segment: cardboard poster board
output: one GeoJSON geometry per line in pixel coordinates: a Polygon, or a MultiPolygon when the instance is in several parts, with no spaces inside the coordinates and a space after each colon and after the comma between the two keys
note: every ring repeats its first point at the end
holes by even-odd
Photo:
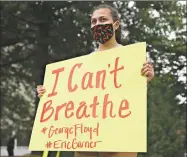
{"type": "Polygon", "coordinates": [[[29,149],[35,151],[39,150],[68,151],[76,151],[131,152],[146,152],[147,146],[147,87],[146,78],[141,75],[141,70],[146,59],[146,43],[139,43],[120,47],[119,47],[101,52],[96,52],[89,55],[47,65],[45,73],[44,84],[46,92],[40,100],[34,124],[29,149]]]}

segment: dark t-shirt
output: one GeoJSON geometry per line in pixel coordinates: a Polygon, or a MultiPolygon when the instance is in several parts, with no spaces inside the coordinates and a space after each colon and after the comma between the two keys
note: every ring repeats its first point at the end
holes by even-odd
{"type": "Polygon", "coordinates": [[[15,142],[15,138],[13,137],[9,139],[7,146],[7,148],[12,148],[13,150],[15,142]]]}

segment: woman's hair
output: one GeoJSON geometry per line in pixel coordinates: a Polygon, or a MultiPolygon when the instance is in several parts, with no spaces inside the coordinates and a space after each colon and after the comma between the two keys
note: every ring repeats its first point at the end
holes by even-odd
{"type": "MultiPolygon", "coordinates": [[[[92,13],[97,10],[100,9],[104,8],[108,8],[111,12],[111,15],[114,22],[119,21],[120,21],[120,19],[118,11],[116,8],[106,4],[102,4],[100,5],[95,7],[92,13]]],[[[115,32],[115,36],[116,40],[120,45],[121,43],[121,26],[119,26],[119,27],[115,32]]]]}

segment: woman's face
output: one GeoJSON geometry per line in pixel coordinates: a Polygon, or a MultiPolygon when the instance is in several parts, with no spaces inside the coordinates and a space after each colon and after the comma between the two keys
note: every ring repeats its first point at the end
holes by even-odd
{"type": "Polygon", "coordinates": [[[102,24],[108,24],[113,23],[113,19],[112,18],[110,9],[106,8],[100,8],[102,9],[95,10],[92,15],[91,20],[91,28],[95,26],[95,25],[102,24]]]}

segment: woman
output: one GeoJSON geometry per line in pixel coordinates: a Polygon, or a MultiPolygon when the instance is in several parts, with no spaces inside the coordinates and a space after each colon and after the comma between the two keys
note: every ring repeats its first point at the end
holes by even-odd
{"type": "MultiPolygon", "coordinates": [[[[98,51],[102,51],[110,49],[117,47],[122,46],[120,42],[121,33],[120,28],[120,20],[118,12],[116,9],[108,5],[103,4],[98,6],[94,9],[91,19],[91,26],[92,34],[94,39],[99,42],[99,46],[97,50],[98,51]]],[[[98,153],[94,152],[75,152],[75,157],[137,157],[137,153],[131,152],[133,153],[128,152],[118,153],[106,153],[102,152],[98,153]]],[[[149,82],[153,79],[154,75],[154,70],[152,66],[149,62],[145,62],[142,68],[141,74],[147,76],[147,82],[149,82]]],[[[41,86],[37,86],[38,97],[40,97],[45,93],[45,89],[44,87],[40,85],[41,86]]]]}

